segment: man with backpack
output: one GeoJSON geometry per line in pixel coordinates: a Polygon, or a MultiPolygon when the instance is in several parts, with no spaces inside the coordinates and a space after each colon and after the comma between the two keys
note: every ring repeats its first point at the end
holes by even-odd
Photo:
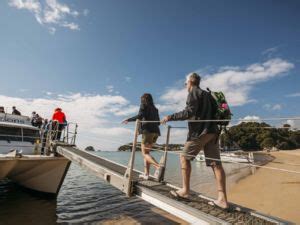
{"type": "MultiPolygon", "coordinates": [[[[185,144],[183,152],[180,156],[180,160],[182,169],[182,174],[183,188],[177,191],[174,190],[169,193],[178,198],[188,198],[190,190],[191,162],[203,148],[206,159],[206,165],[212,167],[217,183],[218,199],[214,201],[210,202],[210,204],[222,209],[226,210],[230,207],[227,201],[226,188],[226,180],[225,173],[220,160],[220,151],[218,145],[219,130],[216,122],[208,121],[192,121],[188,123],[189,130],[187,140],[185,144]]],[[[184,120],[214,120],[217,112],[217,106],[214,99],[210,93],[205,91],[199,87],[201,78],[197,73],[192,73],[187,76],[187,79],[185,84],[189,94],[188,95],[185,109],[181,111],[165,117],[162,121],[163,124],[169,121],[184,120]]]]}

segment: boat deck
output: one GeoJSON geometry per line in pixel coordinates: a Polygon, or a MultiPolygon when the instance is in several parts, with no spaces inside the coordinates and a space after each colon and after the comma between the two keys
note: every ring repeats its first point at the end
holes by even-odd
{"type": "MultiPolygon", "coordinates": [[[[175,215],[193,224],[290,224],[289,222],[256,212],[256,211],[232,204],[232,210],[229,212],[219,209],[208,204],[211,199],[198,193],[193,192],[188,200],[176,199],[169,194],[170,190],[177,188],[165,182],[160,183],[153,180],[145,181],[139,179],[138,176],[140,172],[134,170],[132,178],[132,195],[138,196],[154,205],[175,215]]],[[[125,184],[128,179],[125,175],[127,167],[122,165],[74,147],[66,146],[57,146],[57,152],[68,159],[77,163],[84,168],[88,169],[114,186],[124,192],[125,192],[124,188],[125,184]]]]}

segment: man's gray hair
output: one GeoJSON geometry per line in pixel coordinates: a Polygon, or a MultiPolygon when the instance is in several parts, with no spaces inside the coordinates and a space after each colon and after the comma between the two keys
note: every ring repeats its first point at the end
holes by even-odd
{"type": "Polygon", "coordinates": [[[193,84],[192,85],[198,86],[199,87],[201,79],[200,75],[196,74],[198,73],[193,72],[187,75],[187,81],[189,81],[193,84]]]}

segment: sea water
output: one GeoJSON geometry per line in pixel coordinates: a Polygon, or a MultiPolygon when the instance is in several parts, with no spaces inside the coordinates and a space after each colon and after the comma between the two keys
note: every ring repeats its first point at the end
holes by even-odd
{"type": "MultiPolygon", "coordinates": [[[[63,184],[57,199],[48,199],[26,192],[15,184],[6,180],[0,181],[0,225],[4,225],[61,224],[98,224],[116,220],[123,217],[130,218],[138,224],[178,224],[153,210],[154,206],[136,197],[128,198],[120,191],[89,172],[72,163],[63,184]]],[[[214,175],[210,168],[206,166],[204,162],[198,162],[194,161],[192,164],[192,170],[191,185],[192,189],[205,195],[215,197],[216,191],[214,175]]],[[[238,180],[250,174],[251,170],[248,166],[237,164],[223,163],[227,177],[227,184],[230,192],[230,187],[235,184],[238,180]]],[[[168,154],[166,173],[166,180],[174,185],[181,186],[181,170],[178,155],[172,154],[168,154]]],[[[91,152],[93,153],[125,165],[127,165],[131,152],[91,152]]],[[[143,170],[143,160],[140,152],[137,151],[135,165],[136,169],[143,170]]],[[[152,155],[159,161],[162,154],[155,151],[152,155]]]]}

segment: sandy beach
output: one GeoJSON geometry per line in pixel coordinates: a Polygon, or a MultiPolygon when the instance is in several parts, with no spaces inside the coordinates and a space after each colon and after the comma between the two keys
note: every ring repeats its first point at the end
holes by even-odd
{"type": "MultiPolygon", "coordinates": [[[[300,174],[290,173],[260,168],[256,170],[255,174],[247,177],[241,180],[229,190],[228,196],[229,201],[250,208],[254,209],[260,212],[284,219],[300,225],[300,174]]],[[[300,172],[300,150],[293,150],[291,151],[287,151],[271,152],[270,154],[276,158],[264,166],[267,166],[291,170],[300,172]]]]}

